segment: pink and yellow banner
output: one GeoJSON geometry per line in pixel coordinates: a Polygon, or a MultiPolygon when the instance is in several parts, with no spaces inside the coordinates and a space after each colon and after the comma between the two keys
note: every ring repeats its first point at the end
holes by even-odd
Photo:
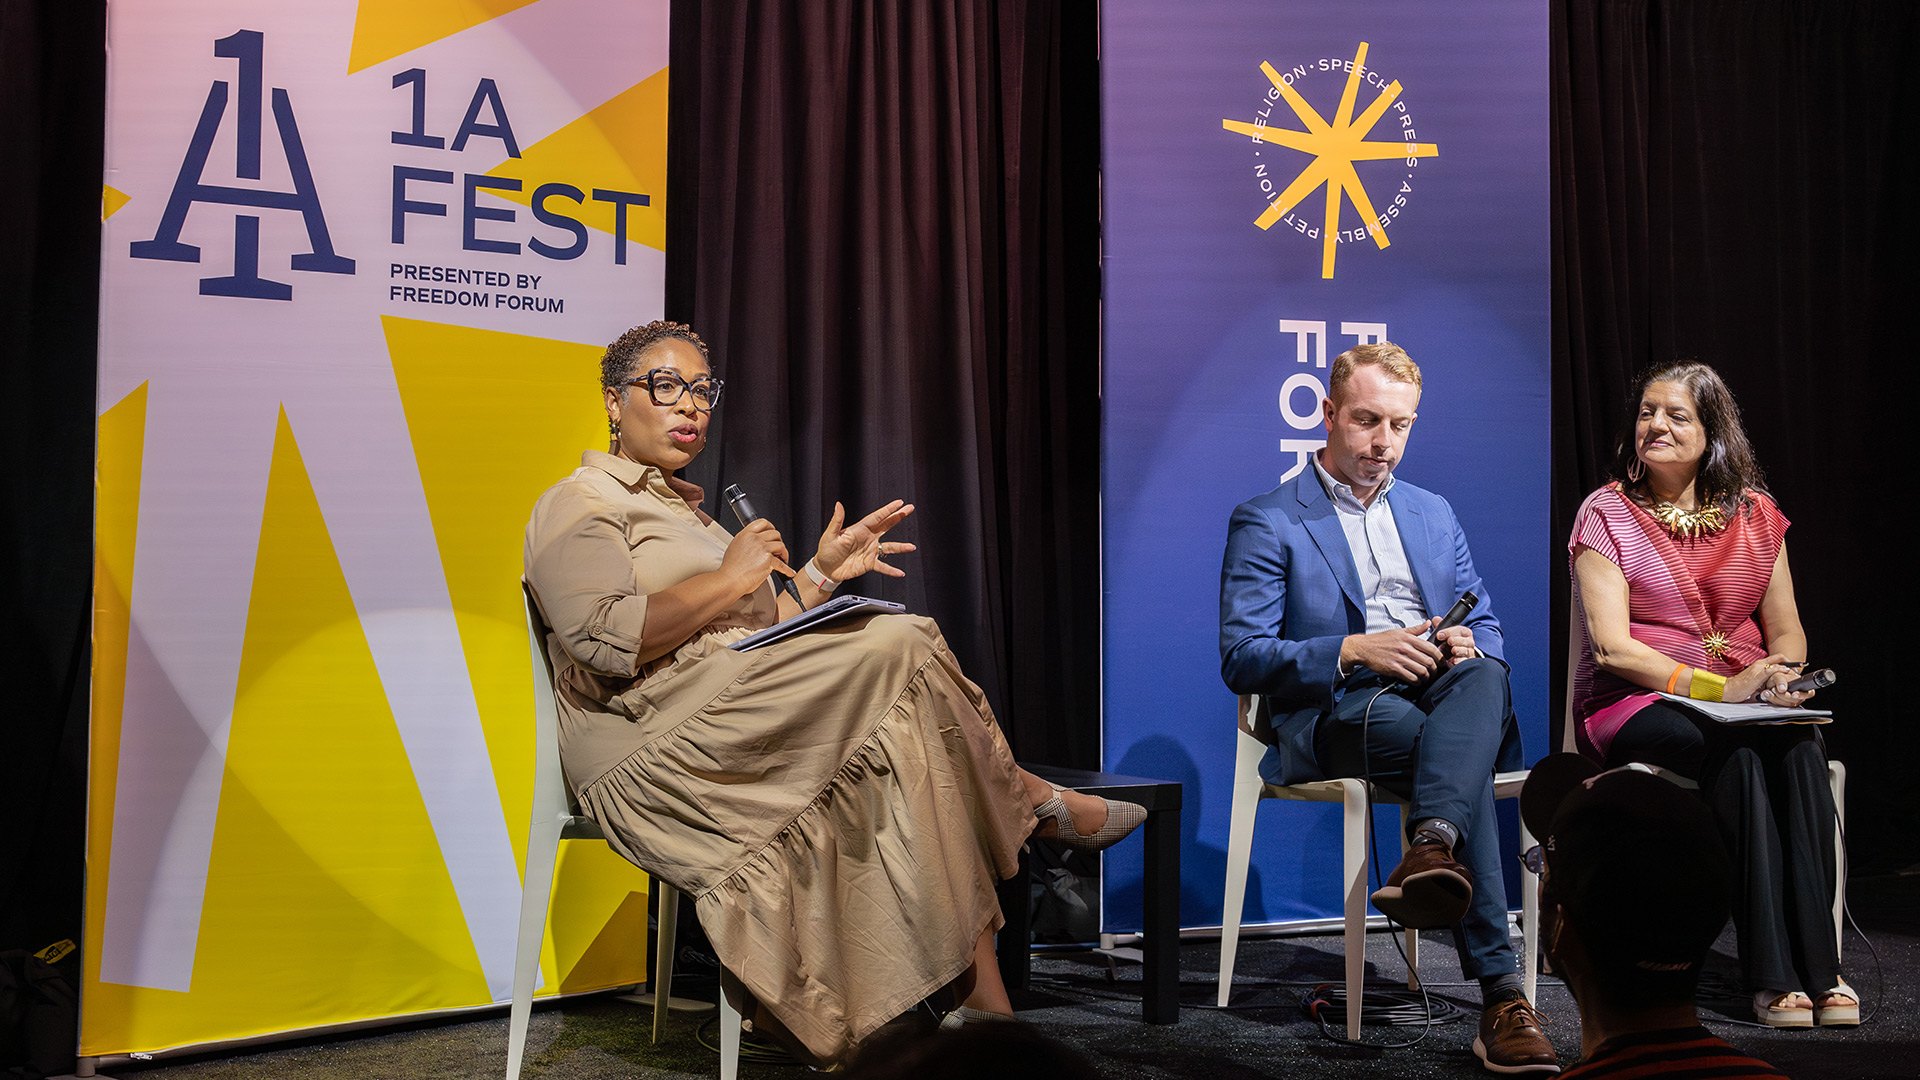
{"type": "MultiPolygon", "coordinates": [[[[153,1051],[503,1001],[509,993],[531,785],[531,685],[518,579],[522,530],[533,499],[603,438],[597,402],[598,352],[621,329],[660,315],[664,269],[667,0],[322,0],[275,6],[227,0],[131,0],[110,5],[99,391],[94,685],[82,1056],[153,1051]]],[[[563,851],[542,967],[546,992],[602,988],[643,978],[646,879],[600,844],[563,851]]]]}

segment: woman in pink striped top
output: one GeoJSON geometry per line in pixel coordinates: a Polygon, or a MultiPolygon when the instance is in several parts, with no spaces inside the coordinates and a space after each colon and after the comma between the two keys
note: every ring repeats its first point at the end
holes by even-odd
{"type": "Polygon", "coordinates": [[[1734,912],[1742,964],[1758,1019],[1775,1026],[1858,1024],[1859,996],[1841,979],[1830,906],[1835,885],[1834,818],[1824,747],[1814,726],[1727,727],[1661,695],[1797,707],[1812,695],[1785,690],[1807,655],[1783,539],[1789,523],[1768,494],[1734,401],[1722,378],[1705,364],[1681,361],[1643,375],[1614,462],[1615,481],[1592,493],[1580,507],[1569,543],[1583,646],[1572,679],[1580,750],[1610,766],[1639,761],[1661,766],[1698,781],[1712,807],[1737,868],[1734,912]]]}

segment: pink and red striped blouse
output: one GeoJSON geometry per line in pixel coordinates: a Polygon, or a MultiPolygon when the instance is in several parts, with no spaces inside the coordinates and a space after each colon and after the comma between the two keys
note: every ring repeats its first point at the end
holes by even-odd
{"type": "MultiPolygon", "coordinates": [[[[1593,492],[1578,510],[1569,543],[1570,558],[1588,547],[1619,566],[1629,586],[1631,635],[1677,662],[1731,677],[1766,654],[1765,639],[1756,615],[1790,523],[1768,495],[1756,491],[1722,531],[1690,538],[1673,537],[1650,513],[1625,496],[1615,482],[1593,492]],[[1716,630],[1728,639],[1724,659],[1707,653],[1705,639],[1716,630]]],[[[1573,677],[1574,710],[1592,745],[1602,756],[1624,721],[1655,697],[1644,689],[1596,668],[1577,586],[1574,591],[1581,650],[1573,677]]]]}

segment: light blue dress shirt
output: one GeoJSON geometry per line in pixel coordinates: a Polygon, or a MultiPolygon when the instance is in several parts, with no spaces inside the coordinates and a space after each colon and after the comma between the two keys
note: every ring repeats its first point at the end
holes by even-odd
{"type": "Polygon", "coordinates": [[[1390,473],[1370,504],[1363,505],[1350,486],[1337,480],[1322,466],[1317,454],[1312,458],[1314,469],[1335,508],[1357,572],[1366,603],[1366,631],[1372,633],[1425,623],[1430,616],[1416,583],[1386,494],[1395,482],[1390,473]]]}

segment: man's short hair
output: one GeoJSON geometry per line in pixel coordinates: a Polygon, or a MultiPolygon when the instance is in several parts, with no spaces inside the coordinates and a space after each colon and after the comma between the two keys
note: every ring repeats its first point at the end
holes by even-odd
{"type": "Polygon", "coordinates": [[[1691,1003],[1704,958],[1728,919],[1731,875],[1726,851],[1708,806],[1699,796],[1636,766],[1607,771],[1577,754],[1555,754],[1535,765],[1522,792],[1522,813],[1530,831],[1542,841],[1546,858],[1546,900],[1563,909],[1568,929],[1581,943],[1598,990],[1610,1000],[1641,1005],[1691,1003]]]}
{"type": "Polygon", "coordinates": [[[1328,381],[1328,396],[1337,402],[1342,389],[1357,368],[1365,366],[1380,366],[1392,381],[1409,383],[1417,389],[1423,385],[1419,367],[1401,347],[1391,342],[1381,342],[1358,345],[1340,354],[1334,360],[1328,381]]]}

